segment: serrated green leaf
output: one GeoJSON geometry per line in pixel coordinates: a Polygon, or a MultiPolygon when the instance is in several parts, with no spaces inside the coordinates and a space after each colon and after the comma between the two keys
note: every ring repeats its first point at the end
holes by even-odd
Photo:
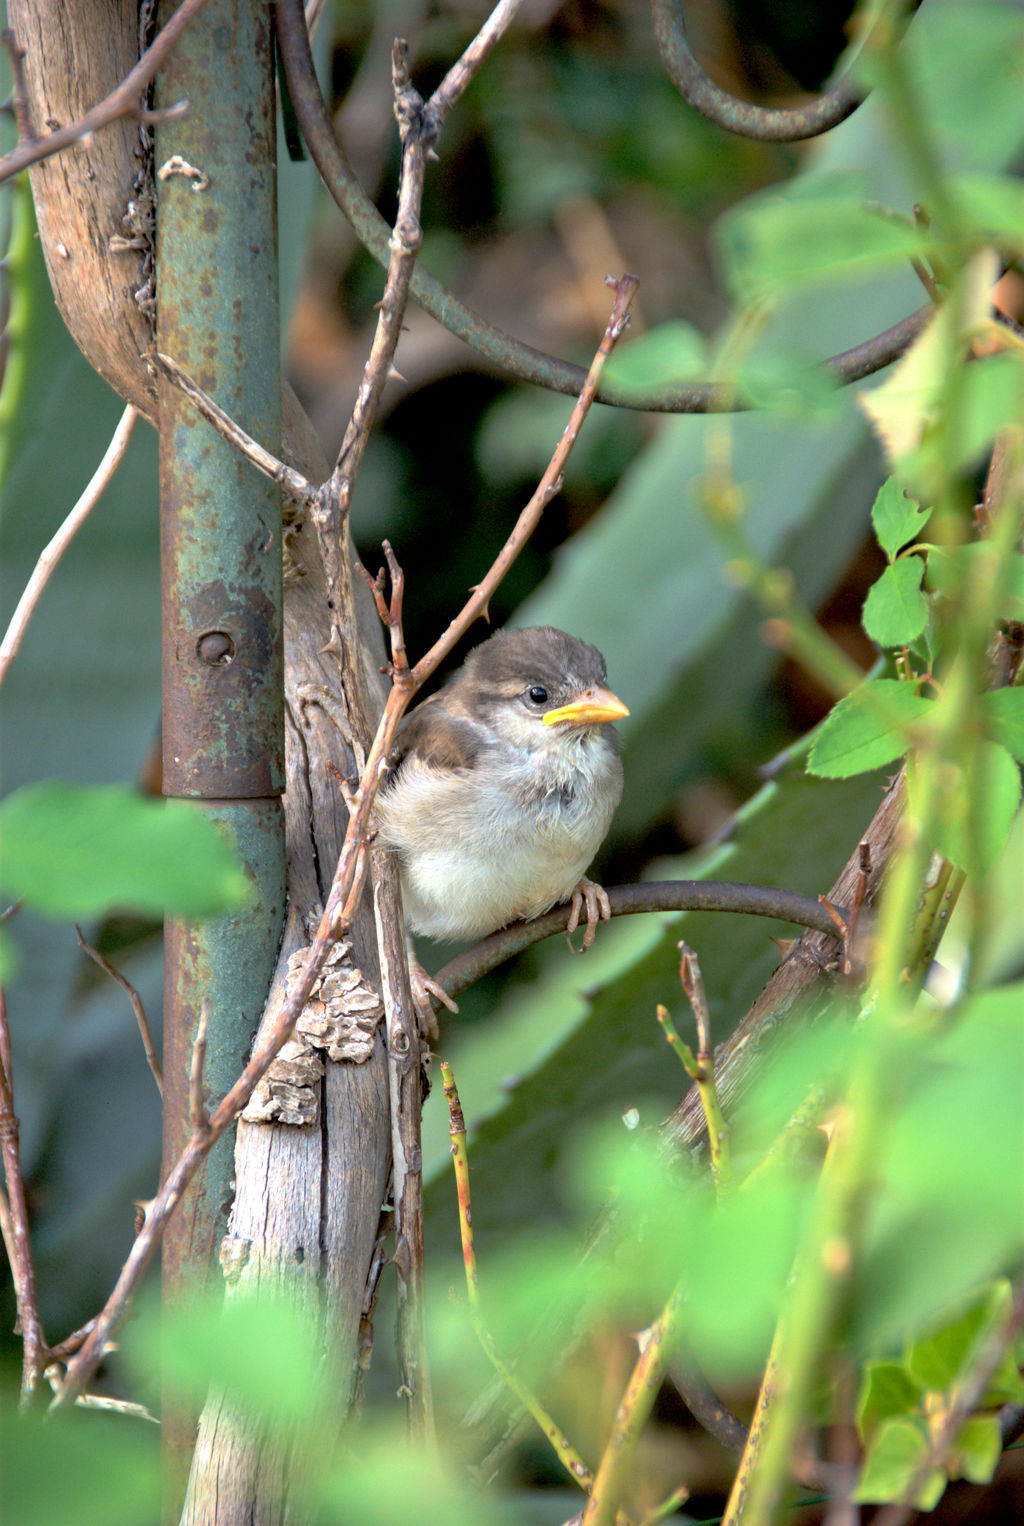
{"type": "Polygon", "coordinates": [[[1018,763],[1024,763],[1024,688],[999,688],[981,695],[981,706],[986,715],[992,738],[1004,747],[1018,763]]]}
{"type": "Polygon", "coordinates": [[[896,217],[854,195],[786,195],[775,190],[752,197],[719,220],[715,231],[731,290],[738,300],[747,304],[778,295],[790,287],[811,282],[871,273],[926,253],[931,239],[924,228],[896,217]]]}
{"type": "Polygon", "coordinates": [[[867,1443],[883,1421],[899,1416],[907,1416],[916,1411],[922,1396],[922,1386],[904,1364],[873,1359],[864,1365],[856,1415],[858,1431],[862,1441],[867,1443]]]}
{"type": "Polygon", "coordinates": [[[871,679],[836,704],[819,731],[808,759],[808,771],[823,777],[846,777],[884,765],[902,756],[909,747],[909,726],[927,716],[932,702],[917,693],[911,684],[891,679],[871,679]]]}
{"type": "Polygon", "coordinates": [[[998,1416],[990,1414],[986,1415],[975,1414],[967,1420],[959,1433],[954,1451],[950,1461],[950,1476],[962,1477],[976,1484],[989,1483],[1002,1456],[1002,1441],[998,1416]]]}
{"type": "Polygon", "coordinates": [[[905,545],[917,540],[932,512],[930,508],[924,509],[904,491],[897,478],[889,477],[880,488],[871,511],[872,524],[879,544],[891,562],[905,545]]]}
{"type": "Polygon", "coordinates": [[[907,646],[923,633],[928,621],[929,607],[921,587],[926,564],[920,556],[909,555],[900,558],[887,567],[869,590],[863,608],[862,621],[865,630],[872,640],[884,647],[907,646]]]}
{"type": "Polygon", "coordinates": [[[1011,1299],[1009,1284],[1003,1279],[958,1318],[950,1321],[924,1339],[913,1344],[907,1354],[907,1368],[924,1388],[939,1392],[949,1390],[958,1380],[983,1336],[1006,1317],[1011,1299]]]}
{"type": "MultiPolygon", "coordinates": [[[[941,799],[932,826],[932,844],[939,853],[970,873],[984,873],[995,863],[1005,844],[1021,798],[1021,780],[1019,766],[1008,751],[997,743],[981,741],[959,761],[950,760],[940,776],[941,799]]],[[[911,758],[907,773],[911,807],[915,808],[917,773],[911,758]]]]}
{"type": "Polygon", "coordinates": [[[857,401],[878,435],[891,469],[897,470],[916,496],[928,501],[936,496],[947,476],[949,458],[963,459],[966,447],[959,440],[967,432],[974,440],[976,408],[960,402],[960,395],[974,386],[962,365],[973,339],[991,325],[991,290],[999,274],[995,250],[984,249],[975,253],[959,272],[952,298],[940,306],[880,387],[860,394],[857,401]],[[950,410],[950,376],[957,375],[957,409],[950,410]],[[948,437],[955,425],[957,443],[948,437]]]}
{"type": "MultiPolygon", "coordinates": [[[[915,1422],[903,1417],[896,1417],[886,1421],[880,1426],[870,1447],[853,1498],[857,1503],[888,1503],[901,1499],[927,1455],[929,1445],[927,1431],[923,1422],[915,1422]]],[[[933,1471],[919,1490],[913,1502],[919,1509],[932,1509],[944,1491],[946,1479],[939,1471],[933,1471]]]]}
{"type": "Polygon", "coordinates": [[[191,802],[154,800],[124,786],[87,787],[49,780],[17,790],[0,804],[0,834],[3,840],[2,874],[5,892],[51,918],[82,919],[117,909],[197,918],[224,911],[245,901],[249,885],[226,836],[191,802]]]}

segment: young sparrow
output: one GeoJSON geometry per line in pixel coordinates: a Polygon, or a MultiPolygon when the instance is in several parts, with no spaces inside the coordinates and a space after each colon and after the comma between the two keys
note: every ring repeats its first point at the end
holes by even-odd
{"type": "MultiPolygon", "coordinates": [[[[610,915],[606,893],[584,875],[606,834],[622,790],[622,771],[611,723],[630,713],[607,687],[605,662],[596,648],[550,626],[498,632],[470,653],[464,665],[439,693],[418,705],[401,723],[391,760],[394,771],[383,785],[375,813],[379,839],[397,858],[407,929],[437,940],[477,939],[514,920],[533,918],[561,901],[572,900],[574,928],[585,905],[588,925],[583,947],[592,943],[597,921],[610,915]]],[[[413,966],[414,995],[422,1012],[429,991],[457,1009],[415,962],[413,966]]]]}

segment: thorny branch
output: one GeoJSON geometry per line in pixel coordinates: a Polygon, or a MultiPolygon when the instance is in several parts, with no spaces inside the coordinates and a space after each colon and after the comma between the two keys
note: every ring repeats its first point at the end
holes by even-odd
{"type": "Polygon", "coordinates": [[[204,391],[172,357],[156,351],[152,357],[154,363],[183,394],[207,422],[254,467],[276,483],[286,495],[303,508],[311,508],[316,501],[317,487],[299,471],[276,458],[243,429],[204,391]]]}
{"type": "MultiPolygon", "coordinates": [[[[362,244],[379,263],[387,264],[390,231],[361,186],[338,141],[316,77],[300,0],[277,0],[275,22],[283,67],[302,133],[327,188],[362,244]]],[[[520,342],[473,311],[422,268],[415,269],[409,288],[413,299],[447,329],[508,375],[566,394],[578,394],[585,380],[581,368],[520,342]]],[[[604,380],[599,392],[599,401],[626,408],[670,412],[736,411],[744,406],[730,385],[707,383],[672,383],[643,391],[604,380]]],[[[823,370],[845,385],[882,369],[906,352],[935,311],[930,303],[883,332],[821,363],[823,370]]]]}
{"type": "Polygon", "coordinates": [[[79,947],[92,961],[122,988],[127,996],[135,1016],[146,1059],[161,1096],[163,1096],[163,1080],[162,1067],[156,1051],[143,1002],[137,988],[85,939],[79,924],[74,923],[79,947]]]}
{"type": "Polygon", "coordinates": [[[106,98],[76,121],[41,136],[32,136],[0,159],[0,182],[80,141],[99,129],[123,117],[130,116],[150,124],[179,118],[187,112],[189,104],[186,100],[158,111],[145,110],[140,103],[142,94],[195,15],[207,0],[183,0],[178,8],[135,66],[106,98]]]}
{"type": "Polygon", "coordinates": [[[39,1316],[34,1265],[32,1259],[28,1212],[20,1163],[18,1121],[14,1106],[12,1083],[12,1054],[4,993],[0,987],[0,1140],[7,1191],[5,1210],[0,1216],[6,1251],[12,1271],[23,1349],[21,1396],[23,1405],[30,1400],[39,1382],[46,1360],[47,1349],[39,1316]]]}

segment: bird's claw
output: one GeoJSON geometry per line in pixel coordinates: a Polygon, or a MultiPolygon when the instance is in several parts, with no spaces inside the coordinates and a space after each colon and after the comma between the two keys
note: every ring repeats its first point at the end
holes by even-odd
{"type": "Polygon", "coordinates": [[[573,891],[570,900],[570,915],[566,930],[566,940],[570,948],[576,953],[571,937],[580,924],[581,914],[585,906],[586,912],[586,927],[579,953],[585,953],[593,944],[599,920],[611,920],[611,908],[608,895],[601,885],[583,876],[573,891]]]}
{"type": "Polygon", "coordinates": [[[458,1013],[458,1006],[439,983],[430,976],[415,957],[410,953],[409,963],[411,992],[418,1016],[421,1032],[428,1039],[435,1040],[438,1036],[438,1025],[432,1005],[431,998],[435,998],[451,1012],[458,1013]]]}

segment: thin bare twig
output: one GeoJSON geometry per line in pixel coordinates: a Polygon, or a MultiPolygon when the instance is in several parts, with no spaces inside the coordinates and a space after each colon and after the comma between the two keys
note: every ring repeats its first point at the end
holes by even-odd
{"type": "Polygon", "coordinates": [[[426,114],[435,131],[439,130],[448,115],[492,49],[505,33],[521,6],[523,0],[500,0],[476,36],[453,66],[449,70],[427,103],[426,114]]]}
{"type": "MultiPolygon", "coordinates": [[[[419,217],[429,142],[423,135],[422,100],[409,81],[406,43],[397,38],[392,49],[392,80],[402,145],[402,164],[397,215],[389,237],[388,271],[371,349],[334,470],[319,492],[311,511],[325,572],[328,602],[333,609],[332,640],[338,657],[342,690],[356,700],[362,681],[352,645],[341,636],[343,619],[354,620],[355,613],[346,541],[352,492],[392,366],[402,328],[415,261],[423,239],[419,217]]],[[[358,764],[364,765],[369,739],[353,728],[353,744],[358,764]]],[[[353,718],[358,719],[365,709],[361,704],[352,704],[353,718]]]]}
{"type": "Polygon", "coordinates": [[[683,940],[678,945],[681,957],[680,972],[681,984],[693,1011],[698,1033],[698,1044],[697,1063],[705,1073],[712,1057],[711,1025],[708,1003],[701,972],[696,954],[683,940]]]}
{"type": "Polygon", "coordinates": [[[627,1473],[643,1426],[654,1403],[676,1343],[682,1299],[682,1290],[678,1286],[670,1296],[656,1321],[641,1337],[641,1352],[618,1408],[611,1436],[606,1444],[590,1495],[581,1517],[582,1526],[613,1526],[627,1481],[627,1473]]]}
{"type": "Polygon", "coordinates": [[[303,507],[310,508],[316,500],[317,488],[303,474],[277,458],[252,437],[215,402],[172,357],[156,351],[152,357],[156,366],[182,393],[208,423],[254,467],[277,484],[286,495],[303,507]]]}
{"type": "Polygon", "coordinates": [[[209,1124],[203,1091],[204,1073],[208,1032],[208,1003],[204,1000],[201,1006],[192,1053],[190,1071],[190,1122],[194,1135],[203,1135],[209,1124]]]}
{"type": "Polygon", "coordinates": [[[396,1351],[399,1375],[399,1390],[405,1402],[410,1432],[415,1439],[432,1443],[435,1435],[433,1404],[426,1347],[424,1313],[424,1256],[421,1123],[423,1084],[418,1020],[409,985],[408,960],[397,878],[385,850],[374,848],[371,853],[374,912],[387,1028],[388,1071],[391,1112],[394,1220],[394,1264],[397,1276],[396,1351]]]}
{"type": "Polygon", "coordinates": [[[41,553],[31,576],[14,612],[0,647],[0,685],[18,651],[29,623],[45,588],[65,551],[95,506],[124,458],[139,413],[133,406],[127,405],[103,458],[86,488],[58,530],[41,553]]]}
{"type": "Polygon", "coordinates": [[[708,1003],[697,956],[683,940],[678,945],[681,957],[680,970],[681,983],[694,1015],[698,1033],[698,1051],[695,1063],[691,1064],[692,1056],[683,1057],[687,1070],[697,1084],[704,1109],[708,1132],[710,1163],[716,1190],[720,1193],[731,1181],[731,1163],[729,1141],[730,1131],[720,1105],[714,1079],[714,1056],[708,1003]]]}
{"type": "Polygon", "coordinates": [[[20,144],[0,160],[0,183],[34,164],[61,151],[121,117],[132,116],[148,122],[173,120],[185,114],[190,103],[183,101],[157,112],[144,110],[140,103],[142,93],[206,0],[182,0],[181,4],[135,66],[109,95],[75,122],[20,144]]]}
{"type": "Polygon", "coordinates": [[[56,1345],[50,1348],[48,1353],[50,1361],[64,1361],[80,1348],[95,1325],[95,1318],[92,1318],[56,1345]]]}
{"type": "Polygon", "coordinates": [[[9,28],[4,28],[0,34],[8,59],[12,82],[12,100],[18,136],[21,141],[28,142],[35,140],[35,134],[30,115],[28,93],[26,86],[23,64],[25,55],[23,50],[19,47],[14,32],[9,28]]]}
{"type": "Polygon", "coordinates": [[[499,1354],[481,1313],[478,1274],[472,1225],[471,1191],[465,1120],[452,1070],[445,1060],[440,1061],[445,1099],[449,1109],[449,1131],[457,1191],[460,1231],[470,1315],[476,1334],[485,1353],[501,1379],[530,1414],[550,1443],[556,1456],[575,1484],[588,1492],[593,1483],[593,1474],[579,1452],[515,1371],[499,1354]]]}
{"type": "Polygon", "coordinates": [[[18,1122],[14,1107],[12,1079],[12,1055],[4,991],[0,987],[0,1140],[7,1190],[7,1212],[0,1216],[7,1255],[11,1267],[23,1347],[21,1402],[27,1405],[38,1385],[46,1360],[46,1344],[39,1316],[34,1265],[32,1256],[28,1213],[20,1162],[18,1122]]]}
{"type": "Polygon", "coordinates": [[[80,949],[101,969],[120,986],[129,999],[138,1027],[146,1059],[162,1098],[163,1092],[163,1079],[161,1063],[157,1055],[141,996],[135,987],[96,949],[86,940],[79,925],[74,923],[80,949]]]}
{"type": "MultiPolygon", "coordinates": [[[[434,1440],[434,1421],[425,1332],[421,1129],[423,1092],[419,1024],[410,993],[408,963],[396,869],[386,855],[377,850],[372,854],[374,907],[388,1038],[388,1069],[391,1112],[395,1253],[397,1281],[396,1352],[411,1434],[418,1439],[434,1440]]],[[[426,122],[422,100],[409,78],[407,44],[396,39],[392,54],[392,85],[403,153],[398,208],[391,240],[387,281],[371,355],[328,490],[341,521],[347,515],[352,490],[397,346],[408,301],[409,288],[422,237],[420,218],[427,160],[437,133],[426,122]]],[[[409,670],[402,623],[405,577],[389,544],[384,548],[391,579],[391,596],[386,611],[374,585],[374,596],[390,635],[392,685],[409,690],[409,670]]]]}
{"type": "Polygon", "coordinates": [[[630,305],[638,284],[638,277],[627,274],[617,279],[609,277],[605,283],[616,293],[613,311],[567,425],[537,489],[522,512],[498,556],[460,613],[450,624],[442,636],[412,670],[418,687],[425,681],[475,620],[486,613],[490,599],[535,528],[545,508],[561,489],[564,467],[595,397],[606,360],[628,324],[630,305]]]}

